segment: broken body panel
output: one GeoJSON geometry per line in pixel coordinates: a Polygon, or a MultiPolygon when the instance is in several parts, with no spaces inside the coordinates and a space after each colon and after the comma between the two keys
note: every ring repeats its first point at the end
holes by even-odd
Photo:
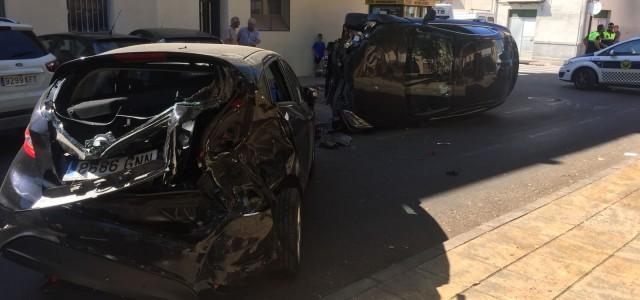
{"type": "Polygon", "coordinates": [[[6,257],[72,281],[123,295],[141,297],[140,284],[156,288],[146,296],[179,300],[219,285],[227,285],[276,259],[280,242],[274,228],[273,206],[279,199],[277,195],[284,188],[304,189],[309,170],[312,154],[301,151],[310,149],[296,141],[296,135],[313,140],[311,133],[312,109],[301,110],[308,123],[301,126],[286,119],[280,107],[271,101],[259,84],[264,60],[280,58],[268,51],[229,61],[217,57],[181,51],[127,53],[122,51],[75,61],[61,67],[34,112],[28,129],[35,152],[35,159],[20,151],[14,160],[0,191],[0,245],[6,257]],[[87,260],[105,267],[105,272],[84,267],[56,263],[56,261],[88,256],[87,260]],[[82,96],[84,87],[95,88],[106,78],[116,80],[104,85],[114,90],[88,93],[91,97],[82,96]],[[34,245],[52,249],[47,253],[29,253],[34,245]],[[117,277],[140,276],[131,283],[117,277]],[[101,93],[109,97],[95,97],[101,93]]]}

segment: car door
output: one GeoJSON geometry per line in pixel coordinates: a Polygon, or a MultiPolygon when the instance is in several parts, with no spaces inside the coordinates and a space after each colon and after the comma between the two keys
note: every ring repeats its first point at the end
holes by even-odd
{"type": "Polygon", "coordinates": [[[272,102],[278,106],[292,129],[295,141],[294,141],[299,157],[300,168],[303,173],[301,178],[306,178],[310,169],[313,160],[312,156],[314,143],[313,138],[313,112],[303,100],[301,88],[296,77],[286,63],[276,58],[271,58],[265,65],[263,80],[263,85],[266,93],[272,102]]]}
{"type": "Polygon", "coordinates": [[[639,86],[640,88],[640,40],[633,40],[613,47],[600,54],[599,59],[596,64],[601,70],[602,76],[601,83],[612,85],[639,86]]]}
{"type": "Polygon", "coordinates": [[[417,116],[425,116],[449,109],[452,105],[451,101],[453,94],[453,79],[452,81],[454,59],[453,54],[453,36],[448,32],[430,27],[423,27],[415,32],[409,50],[405,75],[405,84],[410,114],[417,116]]]}

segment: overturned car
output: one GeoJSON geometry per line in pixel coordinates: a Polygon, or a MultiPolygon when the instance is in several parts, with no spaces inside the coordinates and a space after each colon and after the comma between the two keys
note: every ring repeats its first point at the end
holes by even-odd
{"type": "Polygon", "coordinates": [[[501,105],[513,89],[518,75],[519,59],[517,46],[508,29],[495,24],[457,20],[413,19],[387,15],[368,15],[354,13],[347,15],[342,38],[335,42],[330,54],[327,87],[327,98],[338,118],[343,117],[347,124],[352,123],[357,127],[368,127],[361,121],[377,126],[391,126],[409,121],[450,117],[484,111],[501,105]]]}
{"type": "Polygon", "coordinates": [[[0,248],[4,257],[62,279],[131,298],[194,299],[202,291],[230,284],[247,273],[272,263],[287,274],[296,273],[300,259],[302,195],[307,185],[314,157],[313,103],[315,95],[311,89],[303,90],[288,64],[277,53],[249,47],[199,44],[150,44],[125,48],[71,62],[60,67],[35,109],[25,135],[24,145],[13,161],[0,191],[0,248]]]}

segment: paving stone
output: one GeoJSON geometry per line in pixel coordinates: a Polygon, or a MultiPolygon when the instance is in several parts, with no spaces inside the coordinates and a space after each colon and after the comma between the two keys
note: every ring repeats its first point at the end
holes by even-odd
{"type": "Polygon", "coordinates": [[[614,276],[600,272],[595,271],[576,283],[557,299],[569,300],[570,299],[578,299],[582,300],[586,299],[621,300],[635,300],[640,299],[640,290],[638,284],[630,284],[624,281],[624,278],[618,276],[614,276]]]}
{"type": "Polygon", "coordinates": [[[466,288],[466,285],[450,282],[446,278],[417,270],[404,273],[382,284],[379,288],[407,300],[442,299],[447,299],[452,297],[466,288]]]}
{"type": "Polygon", "coordinates": [[[563,241],[554,241],[553,245],[548,245],[541,249],[525,257],[519,261],[507,267],[506,270],[531,278],[532,282],[541,283],[544,288],[545,295],[552,297],[559,294],[568,287],[585,275],[600,262],[606,258],[608,254],[597,252],[591,250],[580,251],[579,247],[574,247],[563,241]],[[571,257],[571,251],[575,251],[573,257],[571,257]],[[581,261],[583,259],[589,262],[581,261]]]}
{"type": "Polygon", "coordinates": [[[459,253],[463,255],[475,257],[486,263],[499,267],[506,266],[548,242],[560,234],[569,230],[572,226],[564,223],[552,222],[538,218],[530,218],[526,217],[507,224],[451,251],[449,253],[459,253]]]}
{"type": "Polygon", "coordinates": [[[609,259],[597,268],[594,272],[600,272],[606,274],[623,278],[622,281],[638,287],[640,287],[640,260],[630,259],[615,255],[609,259]]]}
{"type": "Polygon", "coordinates": [[[385,281],[394,277],[402,273],[407,271],[407,268],[404,266],[399,264],[395,264],[390,267],[384,270],[380,271],[376,273],[371,276],[370,277],[381,282],[385,281]]]}
{"type": "Polygon", "coordinates": [[[606,203],[612,203],[627,195],[635,190],[635,186],[627,185],[628,184],[616,183],[615,175],[612,177],[608,177],[602,180],[596,182],[576,192],[577,195],[585,197],[589,199],[598,201],[602,201],[606,203]]]}
{"type": "Polygon", "coordinates": [[[327,300],[342,300],[351,299],[356,296],[359,295],[376,286],[379,283],[369,278],[365,278],[351,284],[344,288],[322,299],[327,300]]]}
{"type": "Polygon", "coordinates": [[[616,256],[633,260],[640,261],[640,235],[639,235],[631,242],[626,246],[617,252],[615,255],[616,256]]]}
{"type": "Polygon", "coordinates": [[[369,290],[368,290],[362,294],[359,295],[352,298],[352,299],[357,300],[402,300],[402,299],[396,296],[386,292],[378,288],[373,288],[369,290]]]}
{"type": "Polygon", "coordinates": [[[634,214],[630,214],[621,206],[613,206],[585,222],[582,226],[584,226],[595,232],[612,236],[623,239],[627,242],[633,239],[638,234],[640,223],[638,217],[634,218],[634,214]]]}
{"type": "Polygon", "coordinates": [[[562,240],[576,245],[583,248],[588,249],[606,254],[611,254],[629,241],[620,235],[607,234],[607,231],[602,229],[594,230],[593,226],[584,225],[575,228],[562,236],[562,240]]]}
{"type": "Polygon", "coordinates": [[[546,282],[541,281],[537,281],[526,276],[506,270],[501,270],[501,271],[484,281],[474,288],[479,292],[496,296],[502,299],[551,299],[553,291],[546,290],[546,282]]]}
{"type": "Polygon", "coordinates": [[[434,274],[440,277],[448,279],[448,281],[470,286],[479,282],[486,278],[493,273],[500,269],[498,266],[491,265],[471,256],[466,256],[459,253],[449,253],[446,255],[441,256],[418,267],[419,269],[428,273],[434,274]]]}
{"type": "Polygon", "coordinates": [[[488,294],[483,293],[474,288],[471,288],[471,289],[457,295],[451,298],[453,300],[497,300],[500,298],[497,298],[488,294]]]}
{"type": "Polygon", "coordinates": [[[529,217],[540,217],[555,222],[559,222],[574,225],[578,225],[604,209],[611,204],[607,202],[589,199],[586,197],[576,194],[571,194],[555,201],[554,202],[531,213],[529,217]]]}

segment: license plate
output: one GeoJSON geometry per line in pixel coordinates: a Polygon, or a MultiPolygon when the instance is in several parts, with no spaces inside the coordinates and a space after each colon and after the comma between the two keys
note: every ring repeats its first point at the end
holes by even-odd
{"type": "Polygon", "coordinates": [[[149,163],[157,159],[158,150],[154,150],[148,152],[139,154],[129,157],[125,157],[92,161],[75,161],[70,164],[63,178],[63,181],[93,180],[128,169],[130,169],[149,163]]]}
{"type": "Polygon", "coordinates": [[[28,85],[35,84],[36,82],[36,75],[17,75],[13,76],[8,76],[0,77],[0,84],[4,87],[11,87],[28,85]]]}

